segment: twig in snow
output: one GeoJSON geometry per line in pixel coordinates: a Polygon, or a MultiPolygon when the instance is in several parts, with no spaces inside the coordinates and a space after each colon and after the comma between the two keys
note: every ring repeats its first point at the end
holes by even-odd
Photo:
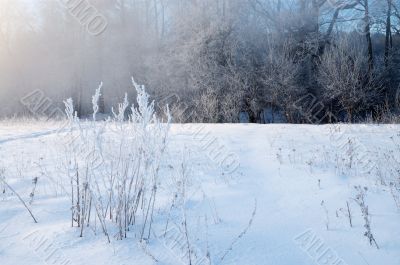
{"type": "Polygon", "coordinates": [[[20,201],[30,214],[33,219],[35,223],[38,223],[36,219],[29,208],[24,201],[16,191],[4,180],[6,179],[0,178],[0,181],[9,189],[17,196],[20,201]]]}
{"type": "Polygon", "coordinates": [[[233,246],[247,233],[251,226],[254,220],[256,214],[257,208],[257,200],[255,200],[255,203],[253,212],[248,224],[244,230],[236,237],[230,245],[230,247],[225,251],[223,255],[220,259],[220,261],[221,263],[224,259],[229,253],[229,252],[233,250],[233,246]]]}

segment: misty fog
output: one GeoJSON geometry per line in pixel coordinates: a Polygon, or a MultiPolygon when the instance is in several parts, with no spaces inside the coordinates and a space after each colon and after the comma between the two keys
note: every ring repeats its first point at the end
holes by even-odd
{"type": "MultiPolygon", "coordinates": [[[[318,0],[85,0],[0,0],[0,112],[1,116],[30,115],[29,111],[20,103],[20,99],[32,91],[39,89],[56,104],[61,106],[63,100],[72,96],[80,116],[89,114],[91,96],[99,83],[103,82],[103,112],[108,113],[123,97],[126,90],[132,98],[131,76],[145,85],[153,98],[163,98],[172,94],[196,111],[189,121],[206,122],[238,122],[240,113],[246,113],[251,122],[265,122],[268,115],[289,122],[308,122],[297,114],[293,104],[310,94],[324,104],[326,111],[343,120],[355,121],[369,117],[380,120],[383,115],[397,111],[396,92],[399,74],[397,70],[399,17],[397,1],[352,0],[346,1],[318,0]],[[333,73],[341,73],[337,78],[333,73]]],[[[176,108],[177,115],[183,111],[176,108]]]]}

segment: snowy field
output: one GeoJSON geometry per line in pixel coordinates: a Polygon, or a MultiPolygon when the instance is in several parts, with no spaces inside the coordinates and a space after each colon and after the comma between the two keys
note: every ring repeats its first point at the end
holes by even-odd
{"type": "MultiPolygon", "coordinates": [[[[400,125],[337,125],[317,126],[295,125],[210,125],[206,124],[186,125],[171,125],[163,159],[158,169],[157,193],[151,227],[146,227],[145,236],[141,235],[142,216],[138,213],[138,220],[121,239],[113,220],[106,223],[110,240],[109,244],[95,215],[93,205],[90,227],[84,223],[84,231],[71,220],[71,194],[74,186],[69,175],[68,148],[62,138],[66,132],[57,130],[59,126],[53,123],[4,121],[0,123],[0,170],[2,178],[0,200],[0,265],[24,264],[119,265],[145,265],[149,264],[188,265],[212,264],[221,265],[307,265],[311,264],[400,265],[400,172],[400,125]],[[377,246],[365,236],[367,219],[377,246]],[[34,222],[27,210],[18,198],[18,193],[39,223],[34,222]],[[360,206],[361,199],[368,208],[367,217],[360,206]],[[185,194],[181,206],[177,206],[181,194],[185,194]]],[[[103,134],[106,139],[111,139],[114,134],[105,127],[103,134]]],[[[104,150],[112,154],[116,150],[104,150]]]]}

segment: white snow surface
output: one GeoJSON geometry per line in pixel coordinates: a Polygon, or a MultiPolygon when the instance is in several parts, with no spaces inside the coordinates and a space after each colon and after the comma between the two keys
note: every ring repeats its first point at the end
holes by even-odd
{"type": "Polygon", "coordinates": [[[164,193],[158,198],[154,224],[154,233],[146,243],[139,243],[132,231],[125,240],[117,240],[111,232],[111,243],[107,242],[99,227],[86,229],[83,238],[79,237],[79,229],[71,226],[69,182],[62,164],[63,154],[56,123],[0,122],[0,169],[4,169],[4,178],[28,204],[33,178],[38,177],[38,184],[33,203],[28,205],[38,220],[37,225],[14,194],[6,189],[0,193],[0,265],[24,264],[119,265],[145,265],[150,264],[189,265],[184,252],[159,234],[166,221],[166,206],[169,201],[169,178],[173,178],[174,170],[184,158],[190,165],[190,189],[187,207],[189,234],[191,247],[196,250],[196,257],[192,264],[245,265],[307,265],[311,264],[386,265],[400,265],[400,212],[392,195],[386,169],[397,166],[385,154],[400,157],[398,148],[400,125],[342,125],[338,126],[225,124],[172,125],[161,186],[164,193]],[[370,245],[364,234],[365,230],[360,208],[353,199],[357,195],[354,186],[368,187],[366,199],[371,217],[371,229],[380,249],[370,245]],[[221,160],[228,157],[234,158],[239,165],[237,169],[221,166],[221,160]],[[350,147],[346,146],[349,139],[357,144],[354,153],[359,152],[350,163],[350,147]],[[351,207],[353,227],[348,224],[346,201],[351,207]],[[208,254],[210,259],[207,264],[200,260],[208,254]],[[365,164],[372,165],[368,170],[361,169],[365,164]],[[213,148],[222,149],[217,156],[213,148]]]}

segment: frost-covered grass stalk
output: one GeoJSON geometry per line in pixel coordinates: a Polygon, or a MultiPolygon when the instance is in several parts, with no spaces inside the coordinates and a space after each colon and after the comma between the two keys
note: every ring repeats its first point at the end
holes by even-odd
{"type": "Polygon", "coordinates": [[[327,230],[329,230],[330,221],[329,216],[329,212],[325,204],[325,202],[323,199],[321,202],[321,207],[323,208],[325,215],[325,225],[327,230]]]}
{"type": "Polygon", "coordinates": [[[168,131],[171,118],[167,106],[167,115],[168,119],[165,123],[156,117],[154,109],[154,102],[150,102],[144,86],[137,84],[132,78],[132,83],[137,93],[137,106],[132,104],[129,115],[127,115],[129,104],[127,94],[116,112],[112,109],[113,117],[103,121],[96,121],[96,115],[99,108],[98,103],[101,93],[101,84],[92,99],[93,109],[93,121],[85,122],[78,119],[73,109],[73,103],[71,99],[65,101],[66,112],[70,122],[70,135],[74,142],[69,149],[67,157],[69,167],[68,172],[71,181],[72,225],[80,226],[80,235],[84,236],[84,227],[93,226],[94,223],[100,223],[103,232],[109,239],[110,231],[118,239],[125,238],[131,229],[140,240],[147,240],[150,236],[150,231],[154,217],[160,169],[167,142],[168,131]],[[82,157],[82,153],[88,155],[82,157]]]}
{"type": "Polygon", "coordinates": [[[364,227],[366,230],[364,234],[368,239],[371,246],[375,245],[378,250],[380,248],[379,247],[373,235],[371,228],[371,218],[369,213],[368,206],[365,201],[365,193],[368,189],[366,187],[362,188],[361,186],[356,186],[355,188],[358,193],[356,196],[355,201],[359,206],[364,220],[364,227]]]}
{"type": "Polygon", "coordinates": [[[92,97],[93,115],[93,121],[96,121],[96,116],[99,110],[99,108],[98,104],[101,94],[101,89],[103,85],[102,81],[99,86],[96,90],[95,93],[92,97]]]}
{"type": "Polygon", "coordinates": [[[348,218],[350,227],[353,227],[352,220],[352,215],[350,207],[348,202],[346,201],[347,212],[346,215],[348,218]]]}
{"type": "Polygon", "coordinates": [[[387,171],[386,178],[389,177],[388,181],[383,182],[389,182],[390,192],[398,209],[400,209],[400,161],[399,157],[400,147],[400,133],[397,133],[395,136],[391,137],[392,143],[393,141],[394,150],[385,154],[384,162],[382,164],[382,168],[387,171]]]}
{"type": "Polygon", "coordinates": [[[29,204],[32,204],[34,200],[35,193],[37,186],[38,181],[38,177],[34,177],[32,180],[32,186],[33,184],[32,190],[30,194],[30,199],[29,204]]]}

